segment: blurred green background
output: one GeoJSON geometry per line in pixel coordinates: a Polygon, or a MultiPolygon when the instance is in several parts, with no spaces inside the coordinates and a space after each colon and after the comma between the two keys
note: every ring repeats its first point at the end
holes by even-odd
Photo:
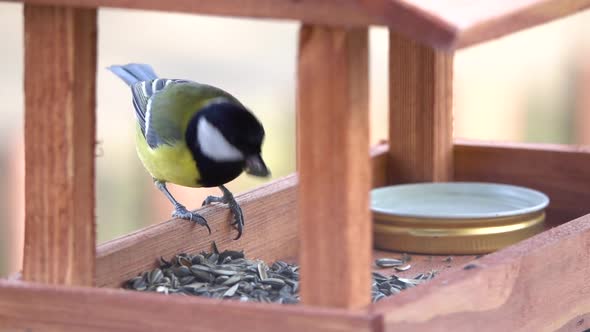
{"type": "MultiPolygon", "coordinates": [[[[295,170],[295,69],[298,23],[291,21],[252,20],[126,10],[104,9],[99,12],[98,96],[97,199],[97,226],[99,243],[151,224],[169,219],[171,206],[155,188],[135,155],[134,142],[134,121],[128,88],[105,69],[108,65],[135,62],[150,63],[162,77],[186,78],[219,86],[232,93],[256,113],[265,126],[267,133],[263,154],[276,179],[295,170]]],[[[590,10],[578,15],[458,52],[455,59],[454,134],[457,138],[529,142],[590,144],[590,10]]],[[[20,4],[0,3],[0,101],[0,168],[2,175],[0,197],[0,277],[20,269],[23,237],[23,31],[22,8],[20,4]]],[[[387,65],[388,31],[383,28],[371,28],[371,141],[375,143],[387,137],[387,65]]],[[[217,190],[171,188],[188,207],[197,207],[205,196],[217,190]]],[[[243,175],[228,186],[239,193],[263,182],[243,175]]]]}

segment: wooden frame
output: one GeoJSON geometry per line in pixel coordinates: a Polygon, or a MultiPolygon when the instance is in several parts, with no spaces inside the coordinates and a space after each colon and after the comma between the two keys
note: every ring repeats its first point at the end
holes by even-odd
{"type": "MultiPolygon", "coordinates": [[[[245,330],[274,331],[278,328],[287,331],[437,331],[454,329],[460,331],[495,331],[498,326],[510,331],[583,331],[589,327],[590,297],[586,288],[580,286],[588,283],[590,251],[590,206],[583,208],[590,192],[575,199],[575,211],[586,215],[510,247],[472,262],[478,268],[467,270],[461,269],[471,258],[457,257],[452,263],[454,267],[444,271],[430,283],[403,293],[362,310],[326,309],[308,305],[295,306],[251,304],[204,299],[146,294],[114,289],[131,276],[150,267],[144,264],[153,257],[154,242],[168,254],[189,250],[205,250],[210,246],[209,239],[203,240],[202,232],[178,220],[172,220],[98,246],[97,285],[110,287],[106,289],[59,287],[13,280],[0,281],[0,327],[15,328],[36,328],[81,331],[130,331],[134,330],[157,331],[174,321],[180,331],[192,331],[197,324],[200,331],[230,331],[236,322],[218,317],[232,317],[245,330]],[[161,244],[168,238],[177,238],[167,246],[161,244]],[[160,312],[146,317],[145,312],[160,312]],[[132,260],[129,256],[132,252],[138,255],[132,260]]],[[[291,216],[296,208],[296,177],[291,176],[238,196],[246,213],[256,220],[269,218],[268,209],[259,208],[269,204],[279,212],[274,221],[287,231],[274,233],[289,249],[264,258],[270,260],[295,255],[297,246],[295,219],[291,216]]],[[[539,160],[552,161],[543,165],[539,172],[552,171],[553,165],[574,162],[582,168],[590,167],[590,151],[554,146],[504,145],[460,142],[453,147],[455,160],[475,161],[485,154],[500,158],[533,153],[539,160]]],[[[546,185],[545,179],[536,176],[522,177],[530,167],[525,163],[516,163],[509,171],[490,176],[490,164],[473,162],[466,167],[457,165],[454,177],[515,183],[523,180],[533,187],[546,185]]],[[[389,170],[387,166],[387,144],[372,149],[373,180],[376,184],[389,170]]],[[[550,184],[548,194],[553,197],[568,194],[583,178],[568,176],[558,181],[562,186],[550,184]]],[[[221,207],[206,207],[201,210],[215,226],[226,225],[227,212],[221,207]]],[[[226,245],[232,245],[229,229],[215,232],[212,238],[226,245]]],[[[247,252],[258,256],[260,244],[245,240],[247,252]]],[[[426,269],[428,262],[414,258],[415,269],[426,269]]],[[[559,218],[559,211],[571,208],[557,205],[548,210],[559,218]]],[[[257,231],[268,226],[269,222],[257,222],[252,226],[257,231]]]]}
{"type": "MultiPolygon", "coordinates": [[[[477,1],[465,9],[463,1],[351,0],[247,0],[239,6],[231,0],[176,0],[165,2],[150,0],[25,0],[26,193],[27,197],[25,259],[22,279],[0,280],[0,330],[155,331],[172,328],[182,331],[275,331],[498,331],[582,331],[589,328],[590,304],[588,286],[590,246],[590,151],[573,147],[538,145],[503,145],[453,141],[451,120],[452,50],[563,16],[590,6],[590,0],[561,2],[557,0],[477,1]],[[232,242],[227,210],[213,205],[200,210],[216,231],[207,237],[203,229],[177,219],[154,225],[97,247],[95,256],[94,211],[94,88],[96,57],[96,8],[100,6],[170,10],[210,14],[297,19],[307,23],[301,29],[298,65],[298,179],[294,174],[237,197],[250,223],[240,242],[232,242]],[[368,191],[372,187],[408,181],[438,181],[450,179],[501,182],[525,185],[546,192],[553,200],[548,209],[548,226],[557,226],[527,240],[477,260],[471,256],[454,258],[432,282],[371,305],[368,293],[371,257],[385,254],[372,251],[368,191]],[[283,306],[146,294],[117,289],[125,280],[156,264],[156,257],[209,249],[212,239],[223,249],[244,249],[248,255],[268,260],[297,258],[302,264],[302,306],[283,306]],[[369,162],[367,26],[370,22],[391,26],[391,71],[390,146],[382,144],[371,149],[369,162]],[[337,284],[325,278],[326,266],[341,279],[337,284]],[[470,260],[472,269],[462,269],[470,260]],[[45,82],[55,82],[49,90],[45,82]]],[[[417,255],[413,263],[416,270],[441,266],[441,261],[417,255]]]]}

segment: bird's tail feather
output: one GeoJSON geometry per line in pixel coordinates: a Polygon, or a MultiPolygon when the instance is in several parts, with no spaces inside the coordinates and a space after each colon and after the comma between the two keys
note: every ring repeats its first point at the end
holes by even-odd
{"type": "Polygon", "coordinates": [[[107,68],[108,69],[124,81],[130,86],[137,82],[144,81],[149,81],[158,78],[151,66],[146,64],[141,64],[131,63],[126,65],[114,65],[107,68]]]}

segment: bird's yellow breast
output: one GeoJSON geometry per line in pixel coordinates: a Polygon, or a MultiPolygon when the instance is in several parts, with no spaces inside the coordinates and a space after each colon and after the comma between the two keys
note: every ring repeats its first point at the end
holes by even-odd
{"type": "Polygon", "coordinates": [[[153,149],[149,147],[138,125],[136,133],[136,146],[138,155],[144,166],[154,179],[189,187],[200,187],[199,181],[200,175],[193,157],[184,140],[178,141],[172,145],[162,145],[153,149]]]}

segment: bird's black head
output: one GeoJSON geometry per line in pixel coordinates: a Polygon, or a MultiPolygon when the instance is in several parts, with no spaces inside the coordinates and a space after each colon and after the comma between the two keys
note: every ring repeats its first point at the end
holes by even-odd
{"type": "Polygon", "coordinates": [[[248,173],[257,176],[268,176],[269,172],[260,155],[265,133],[261,124],[254,115],[242,106],[229,102],[213,102],[202,108],[191,120],[188,127],[186,137],[188,147],[192,152],[201,175],[201,183],[206,186],[217,186],[233,180],[244,170],[248,173]]]}

